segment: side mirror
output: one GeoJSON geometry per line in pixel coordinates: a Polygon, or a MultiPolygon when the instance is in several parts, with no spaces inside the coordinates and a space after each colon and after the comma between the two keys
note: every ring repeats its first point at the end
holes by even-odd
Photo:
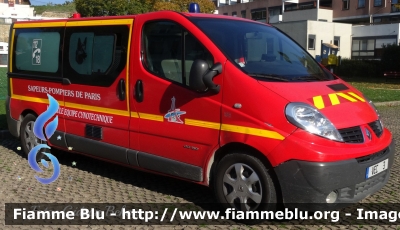
{"type": "Polygon", "coordinates": [[[220,86],[215,84],[212,80],[216,76],[222,72],[222,65],[219,63],[214,64],[211,68],[208,68],[208,65],[206,61],[199,59],[198,59],[193,62],[190,72],[189,79],[189,86],[193,89],[197,91],[202,92],[206,91],[208,89],[214,92],[214,93],[218,93],[220,90],[220,86]]]}

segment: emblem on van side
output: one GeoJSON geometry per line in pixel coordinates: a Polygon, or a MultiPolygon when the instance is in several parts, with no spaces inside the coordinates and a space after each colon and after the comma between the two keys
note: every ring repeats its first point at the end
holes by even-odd
{"type": "MultiPolygon", "coordinates": [[[[49,101],[49,105],[48,109],[41,114],[36,120],[34,124],[33,130],[36,137],[43,141],[47,142],[54,133],[58,125],[58,116],[56,115],[59,108],[59,104],[57,100],[52,97],[51,95],[47,94],[49,101]],[[55,116],[53,120],[49,122],[50,119],[55,116]],[[45,133],[42,131],[45,130],[45,133]]],[[[41,152],[49,158],[53,166],[53,175],[49,178],[42,178],[36,175],[34,176],[40,183],[45,184],[49,184],[55,181],[59,177],[60,173],[60,166],[59,162],[55,156],[49,153],[41,152]]],[[[28,157],[28,162],[31,168],[37,172],[42,173],[43,171],[39,166],[36,160],[36,156],[39,151],[44,148],[51,149],[47,144],[39,144],[30,150],[28,157]]],[[[45,159],[41,159],[41,163],[45,168],[49,168],[49,165],[45,159]]]]}
{"type": "Polygon", "coordinates": [[[173,97],[171,98],[172,104],[171,102],[171,107],[168,112],[169,113],[165,114],[164,118],[166,118],[168,122],[179,123],[179,124],[183,124],[183,122],[180,117],[182,115],[187,113],[184,111],[180,111],[180,109],[175,107],[175,97],[173,97]]]}
{"type": "Polygon", "coordinates": [[[42,43],[42,39],[33,39],[32,44],[32,65],[41,65],[41,53],[42,43]]]}

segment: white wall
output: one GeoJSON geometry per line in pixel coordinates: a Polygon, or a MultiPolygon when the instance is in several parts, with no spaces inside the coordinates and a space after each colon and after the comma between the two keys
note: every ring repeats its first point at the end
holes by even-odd
{"type": "Polygon", "coordinates": [[[286,22],[296,21],[307,20],[313,20],[317,21],[320,20],[325,20],[329,22],[332,22],[333,15],[332,10],[320,9],[310,9],[306,10],[288,11],[283,13],[283,21],[286,22]]]}
{"type": "Polygon", "coordinates": [[[305,10],[289,11],[285,11],[283,14],[283,22],[288,22],[306,20],[317,20],[317,10],[315,9],[308,9],[310,10],[305,10]]]}
{"type": "Polygon", "coordinates": [[[312,54],[315,58],[315,55],[320,55],[321,49],[321,39],[323,43],[332,43],[333,45],[334,36],[340,36],[340,49],[338,54],[343,58],[351,58],[351,38],[352,28],[351,24],[338,23],[315,21],[308,21],[307,32],[309,34],[316,34],[316,50],[308,50],[310,54],[312,54]]]}
{"type": "Polygon", "coordinates": [[[299,21],[297,22],[288,22],[273,24],[276,27],[282,30],[296,41],[314,57],[321,54],[321,39],[325,43],[333,43],[334,36],[340,36],[340,49],[338,54],[344,58],[351,58],[351,34],[352,28],[351,24],[335,23],[330,22],[312,21],[299,21]],[[316,35],[315,48],[314,50],[308,50],[308,34],[316,35]]]}
{"type": "Polygon", "coordinates": [[[392,36],[396,34],[398,43],[400,42],[399,38],[400,24],[396,23],[397,24],[391,24],[373,25],[357,26],[353,26],[352,31],[352,36],[355,37],[371,37],[388,36],[392,36]]]}
{"type": "Polygon", "coordinates": [[[332,22],[333,20],[333,10],[323,9],[319,9],[318,12],[318,20],[326,20],[328,22],[332,22]]]}
{"type": "Polygon", "coordinates": [[[9,17],[13,16],[20,17],[32,17],[34,16],[33,11],[34,11],[34,7],[30,7],[30,5],[25,5],[15,4],[14,7],[10,7],[9,8],[8,3],[0,3],[0,16],[3,17],[9,17]]]}
{"type": "Polygon", "coordinates": [[[0,42],[0,47],[3,47],[1,48],[0,49],[0,51],[6,51],[7,53],[8,49],[8,43],[4,42],[0,42]]]}

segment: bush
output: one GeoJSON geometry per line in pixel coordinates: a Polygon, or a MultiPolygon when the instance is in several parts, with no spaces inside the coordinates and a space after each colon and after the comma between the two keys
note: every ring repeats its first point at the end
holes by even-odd
{"type": "Polygon", "coordinates": [[[378,77],[383,76],[382,64],[381,61],[377,60],[360,60],[342,59],[341,61],[341,65],[337,66],[335,70],[335,74],[341,77],[354,77],[361,78],[359,77],[366,78],[374,78],[378,77]]]}
{"type": "Polygon", "coordinates": [[[382,66],[384,71],[395,71],[399,72],[400,70],[400,46],[396,44],[389,44],[383,46],[383,52],[381,62],[382,60],[382,66]]]}

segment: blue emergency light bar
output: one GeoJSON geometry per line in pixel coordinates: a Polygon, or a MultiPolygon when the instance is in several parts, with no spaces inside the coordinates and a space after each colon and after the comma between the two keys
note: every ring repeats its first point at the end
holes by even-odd
{"type": "Polygon", "coordinates": [[[189,6],[189,12],[192,13],[200,13],[200,8],[198,4],[196,3],[190,3],[189,6]]]}

